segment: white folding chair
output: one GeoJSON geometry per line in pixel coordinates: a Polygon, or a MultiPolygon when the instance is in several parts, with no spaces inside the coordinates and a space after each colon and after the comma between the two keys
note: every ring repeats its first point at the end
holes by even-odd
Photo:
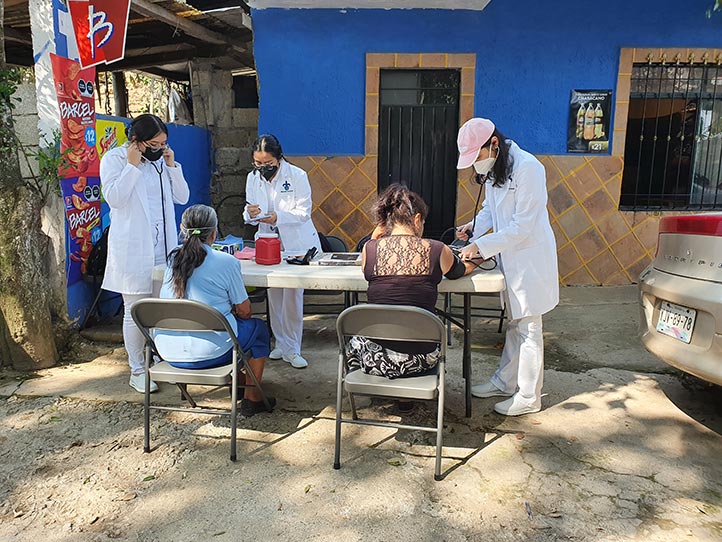
{"type": "Polygon", "coordinates": [[[340,347],[337,384],[336,423],[334,469],[340,469],[341,431],[342,423],[370,425],[431,432],[436,434],[436,457],[434,479],[441,480],[441,467],[446,349],[446,328],[437,316],[423,309],[415,307],[372,304],[352,306],[343,311],[337,319],[337,332],[340,347]],[[365,373],[360,369],[349,371],[346,345],[351,336],[360,336],[375,340],[387,340],[432,343],[440,345],[441,356],[435,374],[415,377],[390,379],[365,373]],[[354,395],[378,396],[404,399],[437,400],[437,418],[435,427],[411,425],[358,418],[354,400],[354,395]],[[348,393],[352,412],[352,419],[342,418],[342,403],[344,391],[348,393]]]}
{"type": "Polygon", "coordinates": [[[237,405],[238,376],[241,371],[246,371],[251,377],[253,384],[248,386],[244,383],[240,388],[257,387],[268,410],[272,407],[250,367],[246,368],[247,355],[243,352],[235,334],[224,316],[214,308],[199,302],[181,299],[144,299],[134,303],[131,312],[133,319],[145,338],[145,370],[144,431],[144,452],[150,452],[150,410],[183,411],[213,415],[231,415],[231,461],[236,461],[237,405]],[[233,353],[231,362],[223,366],[207,369],[185,369],[174,367],[166,360],[151,366],[152,354],[157,351],[153,337],[153,330],[190,331],[215,331],[228,333],[233,343],[233,353]],[[187,385],[217,386],[231,386],[231,407],[229,411],[199,407],[187,390],[187,385]],[[191,407],[175,407],[154,405],[150,405],[150,379],[160,382],[174,383],[178,385],[183,397],[190,403],[191,407]]]}

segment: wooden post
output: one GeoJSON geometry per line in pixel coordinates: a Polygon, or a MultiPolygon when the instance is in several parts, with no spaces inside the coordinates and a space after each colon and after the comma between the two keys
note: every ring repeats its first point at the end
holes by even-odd
{"type": "Polygon", "coordinates": [[[126,117],[128,113],[128,97],[125,79],[124,72],[112,72],[112,80],[114,100],[114,115],[122,117],[126,117]]]}

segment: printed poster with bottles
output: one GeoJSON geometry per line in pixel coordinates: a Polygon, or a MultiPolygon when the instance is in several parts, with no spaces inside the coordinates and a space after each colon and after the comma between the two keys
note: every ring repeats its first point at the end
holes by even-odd
{"type": "Polygon", "coordinates": [[[574,153],[608,153],[609,147],[610,122],[612,99],[612,90],[572,90],[571,95],[568,133],[567,152],[574,153]]]}
{"type": "Polygon", "coordinates": [[[61,152],[65,152],[65,158],[59,169],[61,190],[64,203],[69,238],[66,245],[67,267],[67,281],[68,287],[82,279],[88,257],[94,245],[102,235],[99,160],[96,144],[96,125],[94,99],[95,68],[82,69],[77,61],[51,54],[54,79],[60,114],[61,152]]]}

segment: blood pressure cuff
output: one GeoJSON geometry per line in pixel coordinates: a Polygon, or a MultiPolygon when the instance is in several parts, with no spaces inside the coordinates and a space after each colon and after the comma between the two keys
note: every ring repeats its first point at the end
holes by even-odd
{"type": "Polygon", "coordinates": [[[454,258],[454,262],[452,266],[448,272],[444,276],[449,279],[456,279],[464,276],[466,269],[465,265],[456,254],[453,254],[454,258]]]}

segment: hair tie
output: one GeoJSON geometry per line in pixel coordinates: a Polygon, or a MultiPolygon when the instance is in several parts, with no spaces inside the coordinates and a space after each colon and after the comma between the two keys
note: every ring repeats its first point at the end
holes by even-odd
{"type": "Polygon", "coordinates": [[[210,230],[210,227],[206,228],[196,228],[190,229],[182,225],[180,226],[181,233],[189,237],[194,235],[198,235],[198,236],[202,235],[203,230],[210,230]]]}

